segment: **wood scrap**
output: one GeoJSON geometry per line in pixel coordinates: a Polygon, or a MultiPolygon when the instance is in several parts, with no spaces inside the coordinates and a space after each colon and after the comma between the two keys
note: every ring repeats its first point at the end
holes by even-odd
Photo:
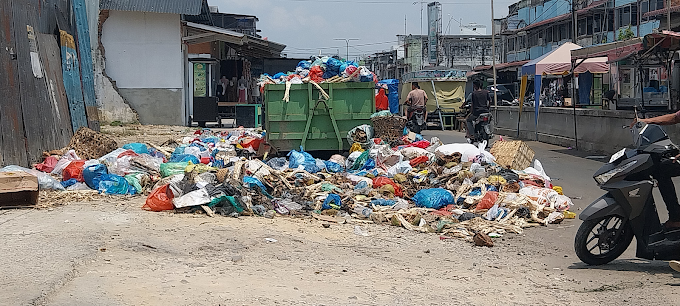
{"type": "Polygon", "coordinates": [[[172,154],[172,153],[150,142],[146,142],[147,145],[155,149],[160,152],[166,156],[166,158],[170,158],[172,154]]]}

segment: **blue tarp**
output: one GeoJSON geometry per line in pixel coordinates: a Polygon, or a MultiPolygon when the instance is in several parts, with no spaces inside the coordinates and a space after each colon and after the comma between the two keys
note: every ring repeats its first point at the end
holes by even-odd
{"type": "Polygon", "coordinates": [[[578,77],[578,105],[590,105],[590,94],[593,82],[593,75],[590,71],[584,72],[586,73],[581,73],[578,77]]]}
{"type": "Polygon", "coordinates": [[[399,79],[386,79],[378,82],[378,84],[386,84],[388,87],[388,93],[387,93],[389,104],[389,108],[391,113],[395,114],[399,113],[399,79]]]}

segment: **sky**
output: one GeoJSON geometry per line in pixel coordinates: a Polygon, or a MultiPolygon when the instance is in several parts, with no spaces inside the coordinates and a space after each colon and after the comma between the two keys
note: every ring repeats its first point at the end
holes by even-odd
{"type": "MultiPolygon", "coordinates": [[[[349,60],[377,52],[390,50],[397,45],[397,36],[405,33],[405,16],[407,34],[421,34],[421,2],[422,4],[422,34],[427,34],[427,1],[401,0],[208,0],[210,6],[218,6],[221,13],[229,13],[255,15],[259,20],[257,26],[263,36],[274,42],[285,44],[287,48],[282,52],[290,58],[308,58],[313,55],[318,55],[320,51],[325,55],[334,55],[339,53],[344,59],[347,54],[347,41],[338,39],[357,39],[349,41],[349,60]]],[[[490,0],[442,0],[442,25],[444,34],[458,34],[460,25],[475,22],[487,26],[487,33],[491,34],[491,23],[490,0]]],[[[494,18],[501,18],[507,15],[509,5],[518,0],[494,0],[494,18]]]]}

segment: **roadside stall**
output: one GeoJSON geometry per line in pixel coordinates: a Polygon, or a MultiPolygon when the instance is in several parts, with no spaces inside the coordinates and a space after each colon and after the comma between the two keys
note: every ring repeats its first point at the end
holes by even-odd
{"type": "MultiPolygon", "coordinates": [[[[427,108],[428,118],[438,118],[442,130],[447,122],[455,120],[456,115],[462,112],[460,108],[465,100],[465,91],[467,79],[466,75],[468,71],[458,70],[424,70],[409,73],[404,75],[400,96],[404,99],[411,90],[411,84],[417,82],[421,88],[427,93],[428,99],[427,108]],[[443,118],[446,118],[446,123],[443,118]]],[[[405,101],[401,101],[402,109],[402,113],[404,110],[403,105],[405,101]]]]}

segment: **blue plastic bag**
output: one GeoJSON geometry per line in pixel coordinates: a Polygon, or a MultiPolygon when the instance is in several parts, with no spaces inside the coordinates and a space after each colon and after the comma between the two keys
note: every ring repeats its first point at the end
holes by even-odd
{"type": "Polygon", "coordinates": [[[397,203],[393,200],[381,199],[373,199],[375,200],[371,200],[371,204],[379,206],[392,206],[396,204],[397,203]]]}
{"type": "Polygon", "coordinates": [[[173,163],[186,162],[190,162],[194,164],[200,164],[200,161],[196,156],[188,154],[183,154],[175,155],[173,154],[170,159],[169,162],[173,163]]]}
{"type": "Polygon", "coordinates": [[[326,79],[336,76],[340,73],[340,67],[343,63],[341,61],[334,58],[329,58],[326,62],[326,69],[323,75],[323,78],[326,79]]]}
{"type": "Polygon", "coordinates": [[[69,187],[77,183],[78,181],[76,179],[72,178],[71,179],[64,181],[61,182],[61,185],[65,188],[69,187]]]}
{"type": "Polygon", "coordinates": [[[287,74],[280,72],[276,74],[272,77],[273,80],[277,80],[283,76],[287,76],[285,75],[287,74]]]}
{"type": "Polygon", "coordinates": [[[448,205],[455,203],[452,193],[442,188],[434,188],[432,189],[424,189],[417,192],[412,199],[415,203],[417,207],[423,207],[428,208],[439,209],[448,205]]]}
{"type": "Polygon", "coordinates": [[[340,196],[335,194],[329,194],[322,206],[323,211],[324,210],[331,209],[339,209],[342,205],[340,196]]]}
{"type": "Polygon", "coordinates": [[[342,172],[344,171],[344,167],[341,165],[334,162],[328,161],[324,161],[324,163],[326,166],[326,168],[327,172],[332,173],[337,173],[342,172]]]}
{"type": "Polygon", "coordinates": [[[111,174],[104,174],[99,177],[99,183],[98,190],[106,194],[115,195],[135,194],[137,191],[134,187],[130,186],[127,180],[123,177],[117,175],[111,174]]]}
{"type": "Polygon", "coordinates": [[[306,152],[300,146],[300,152],[293,150],[288,154],[289,158],[289,168],[293,169],[297,169],[301,164],[307,172],[315,173],[321,170],[317,167],[315,158],[310,155],[310,154],[306,152]]]}
{"type": "Polygon", "coordinates": [[[83,178],[88,187],[92,189],[98,189],[100,179],[102,175],[108,174],[108,168],[103,164],[92,165],[87,167],[83,169],[83,178]]]}
{"type": "Polygon", "coordinates": [[[130,143],[125,145],[121,148],[128,150],[131,150],[138,154],[148,154],[148,149],[147,145],[140,143],[130,143]]]}
{"type": "Polygon", "coordinates": [[[304,60],[306,61],[300,61],[297,65],[297,67],[299,67],[303,69],[307,69],[307,70],[311,68],[311,63],[312,62],[304,60]]]}
{"type": "Polygon", "coordinates": [[[371,170],[375,168],[376,166],[375,160],[370,158],[369,158],[364,165],[360,170],[371,170]]]}

